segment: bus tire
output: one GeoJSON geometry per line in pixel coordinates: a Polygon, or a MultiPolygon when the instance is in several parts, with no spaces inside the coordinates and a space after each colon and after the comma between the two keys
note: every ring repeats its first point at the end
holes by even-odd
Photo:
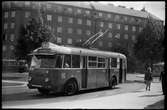
{"type": "Polygon", "coordinates": [[[50,92],[48,89],[38,88],[38,92],[44,95],[48,95],[50,92]]]}
{"type": "Polygon", "coordinates": [[[76,81],[74,80],[70,80],[66,82],[64,86],[64,94],[67,95],[71,95],[75,94],[78,90],[78,86],[76,81]]]}

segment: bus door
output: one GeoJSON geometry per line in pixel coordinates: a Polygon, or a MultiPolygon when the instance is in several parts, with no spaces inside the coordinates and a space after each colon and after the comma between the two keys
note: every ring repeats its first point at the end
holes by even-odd
{"type": "Polygon", "coordinates": [[[119,73],[119,83],[122,83],[123,71],[122,64],[123,66],[122,62],[123,64],[123,60],[121,58],[120,60],[119,73]]]}
{"type": "Polygon", "coordinates": [[[87,78],[88,74],[87,67],[87,57],[85,56],[81,57],[83,58],[83,62],[82,75],[82,88],[87,88],[87,78]]]}
{"type": "MultiPolygon", "coordinates": [[[[107,66],[108,71],[107,69],[108,75],[108,81],[110,82],[112,80],[112,73],[113,73],[111,69],[111,58],[109,58],[108,61],[108,68],[107,66]]],[[[108,83],[110,84],[112,83],[108,83]]]]}

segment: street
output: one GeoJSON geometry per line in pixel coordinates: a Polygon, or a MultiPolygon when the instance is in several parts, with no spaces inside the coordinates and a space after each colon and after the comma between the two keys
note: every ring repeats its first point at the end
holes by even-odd
{"type": "Polygon", "coordinates": [[[37,90],[33,89],[29,89],[26,85],[26,78],[25,77],[18,79],[22,81],[20,81],[12,79],[13,80],[2,80],[2,107],[5,108],[68,108],[66,109],[75,108],[104,108],[108,109],[119,108],[137,108],[142,109],[161,100],[164,100],[164,96],[162,94],[160,81],[159,83],[158,79],[154,79],[153,83],[152,84],[151,91],[145,91],[145,86],[143,82],[143,75],[137,74],[127,74],[127,82],[122,84],[117,85],[114,89],[105,88],[93,90],[81,91],[77,94],[72,96],[64,96],[61,94],[57,94],[43,95],[39,94],[37,90]],[[4,83],[6,82],[10,83],[8,84],[4,83]],[[16,83],[13,86],[12,83],[16,83]]]}

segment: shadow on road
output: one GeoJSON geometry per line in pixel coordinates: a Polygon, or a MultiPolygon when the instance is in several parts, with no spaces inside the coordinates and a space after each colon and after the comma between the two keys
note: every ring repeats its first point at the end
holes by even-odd
{"type": "MultiPolygon", "coordinates": [[[[40,94],[38,91],[34,91],[36,92],[32,92],[28,93],[26,92],[15,94],[3,95],[2,97],[2,101],[10,101],[8,100],[12,101],[17,100],[17,101],[21,100],[25,100],[40,99],[52,98],[56,98],[64,96],[66,96],[62,93],[51,93],[47,95],[40,94]]],[[[102,88],[96,89],[86,90],[80,91],[73,96],[78,95],[79,95],[87,93],[92,93],[100,91],[109,90],[111,90],[111,88],[105,87],[106,88],[102,88]]],[[[120,88],[118,87],[114,87],[116,88],[112,88],[112,90],[115,90],[120,88]]]]}
{"type": "Polygon", "coordinates": [[[126,80],[126,83],[144,83],[144,80],[126,80]]]}
{"type": "Polygon", "coordinates": [[[139,97],[151,97],[162,96],[162,94],[158,94],[156,95],[143,95],[139,97]]]}
{"type": "Polygon", "coordinates": [[[144,108],[145,109],[164,109],[164,100],[161,100],[157,102],[144,108]]]}

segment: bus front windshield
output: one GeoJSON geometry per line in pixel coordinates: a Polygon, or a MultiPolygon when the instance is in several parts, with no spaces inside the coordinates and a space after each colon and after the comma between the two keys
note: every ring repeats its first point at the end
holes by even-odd
{"type": "Polygon", "coordinates": [[[31,68],[61,68],[62,64],[62,59],[60,55],[55,55],[57,56],[53,55],[35,55],[32,57],[31,64],[31,68]]]}

